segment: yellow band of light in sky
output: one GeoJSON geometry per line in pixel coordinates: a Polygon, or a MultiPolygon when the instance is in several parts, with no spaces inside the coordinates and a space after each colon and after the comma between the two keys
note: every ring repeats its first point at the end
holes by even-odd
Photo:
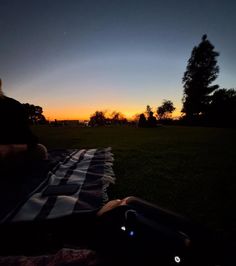
{"type": "MultiPolygon", "coordinates": [[[[105,112],[107,116],[111,115],[113,111],[119,112],[124,115],[125,118],[129,119],[133,119],[135,115],[145,112],[145,106],[142,110],[142,108],[132,108],[128,109],[120,108],[121,109],[115,108],[85,108],[68,107],[63,109],[55,108],[45,108],[43,113],[46,118],[51,121],[56,119],[59,120],[88,120],[92,114],[96,111],[103,111],[105,112]]],[[[173,118],[178,117],[181,115],[180,110],[180,108],[178,108],[173,112],[172,116],[173,118]]]]}

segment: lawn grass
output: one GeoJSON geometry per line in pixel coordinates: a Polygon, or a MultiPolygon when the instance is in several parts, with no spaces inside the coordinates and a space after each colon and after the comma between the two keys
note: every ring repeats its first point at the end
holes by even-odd
{"type": "Polygon", "coordinates": [[[110,198],[121,198],[131,195],[137,196],[179,213],[219,231],[231,233],[236,231],[236,219],[234,213],[236,198],[236,138],[235,129],[165,126],[152,129],[146,129],[130,127],[85,128],[71,127],[34,126],[33,130],[39,137],[41,142],[49,148],[87,148],[112,147],[114,155],[114,171],[117,179],[116,184],[109,189],[110,198]]]}

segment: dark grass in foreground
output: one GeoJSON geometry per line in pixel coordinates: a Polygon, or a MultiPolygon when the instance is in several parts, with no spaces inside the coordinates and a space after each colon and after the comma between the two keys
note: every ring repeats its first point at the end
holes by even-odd
{"type": "Polygon", "coordinates": [[[235,206],[236,202],[236,137],[236,131],[231,129],[188,127],[160,127],[153,129],[144,129],[132,127],[83,128],[75,127],[62,127],[36,126],[32,129],[39,137],[41,142],[49,148],[87,148],[112,147],[115,159],[114,170],[117,179],[115,185],[109,188],[111,198],[121,198],[131,195],[140,197],[161,206],[189,217],[195,221],[199,222],[225,233],[236,232],[235,206]]]}

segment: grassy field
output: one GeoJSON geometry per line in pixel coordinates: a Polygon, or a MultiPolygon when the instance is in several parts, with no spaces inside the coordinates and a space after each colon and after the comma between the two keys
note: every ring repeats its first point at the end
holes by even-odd
{"type": "Polygon", "coordinates": [[[114,170],[116,177],[116,184],[109,189],[110,198],[122,198],[129,195],[137,196],[184,215],[194,220],[226,233],[236,232],[236,221],[234,213],[236,201],[236,131],[231,129],[168,126],[151,129],[128,127],[92,128],[36,126],[32,129],[39,137],[41,142],[49,148],[85,148],[112,147],[115,159],[114,164],[114,170]]]}

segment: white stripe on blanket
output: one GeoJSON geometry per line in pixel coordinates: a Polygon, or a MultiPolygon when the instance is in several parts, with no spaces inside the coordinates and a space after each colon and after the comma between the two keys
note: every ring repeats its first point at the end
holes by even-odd
{"type": "Polygon", "coordinates": [[[54,185],[58,185],[65,176],[69,168],[73,165],[79,160],[81,155],[85,150],[79,150],[78,152],[73,155],[69,161],[66,162],[68,163],[63,164],[63,162],[58,163],[61,165],[57,168],[57,169],[55,173],[49,172],[50,178],[49,184],[54,185]]]}
{"type": "MultiPolygon", "coordinates": [[[[80,191],[86,177],[86,172],[82,173],[78,173],[80,172],[74,170],[67,183],[75,183],[80,185],[79,189],[74,195],[73,193],[73,197],[65,196],[59,196],[57,197],[57,201],[54,206],[54,207],[48,216],[49,219],[52,218],[60,217],[62,213],[65,215],[69,215],[73,213],[74,207],[78,199],[80,191]]],[[[86,170],[88,169],[92,158],[93,157],[96,150],[91,150],[84,154],[85,161],[84,163],[86,166],[86,170]],[[86,154],[90,155],[92,156],[86,156],[86,154]]],[[[79,162],[78,167],[81,166],[79,162]]]]}

